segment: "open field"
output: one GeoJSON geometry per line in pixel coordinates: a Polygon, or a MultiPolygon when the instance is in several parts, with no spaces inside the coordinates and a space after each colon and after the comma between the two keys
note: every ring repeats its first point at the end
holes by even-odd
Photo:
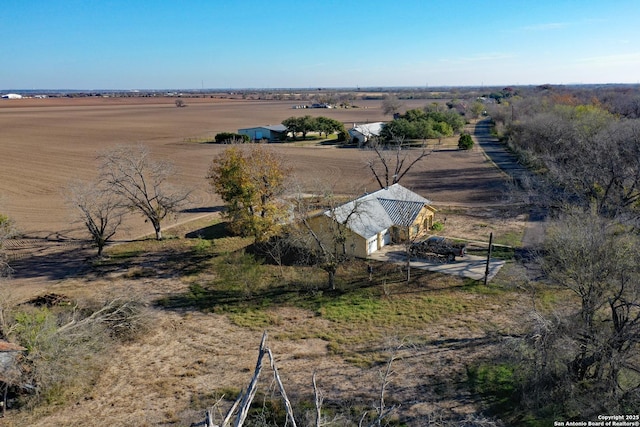
{"type": "MultiPolygon", "coordinates": [[[[190,262],[199,239],[184,239],[185,234],[210,225],[221,202],[209,192],[204,177],[211,159],[225,147],[186,141],[254,125],[273,124],[293,115],[324,115],[347,123],[384,120],[379,101],[361,101],[357,110],[292,110],[290,102],[201,99],[186,99],[188,108],[176,108],[172,99],[97,99],[24,100],[19,103],[0,103],[0,210],[14,218],[25,235],[26,252],[15,262],[16,277],[1,284],[3,294],[19,301],[51,291],[82,301],[127,296],[147,302],[154,314],[154,328],[139,341],[120,347],[90,392],[73,397],[73,410],[52,408],[37,416],[27,413],[5,420],[9,425],[74,426],[103,425],[185,425],[202,419],[203,410],[224,394],[244,388],[253,368],[262,329],[267,329],[288,392],[295,400],[310,399],[310,373],[317,368],[319,386],[326,395],[326,405],[347,405],[352,401],[372,409],[379,384],[379,372],[390,349],[404,339],[412,344],[401,352],[389,391],[389,402],[403,402],[402,414],[418,425],[430,415],[461,416],[482,411],[477,397],[469,395],[465,367],[496,349],[494,336],[517,331],[516,319],[522,318],[525,296],[500,288],[477,290],[460,279],[419,273],[410,287],[400,280],[386,280],[399,272],[376,267],[376,287],[352,290],[363,303],[363,318],[339,319],[340,293],[311,307],[299,302],[272,303],[270,307],[225,313],[172,303],[189,294],[192,285],[214,282],[217,272],[211,261],[203,262],[195,273],[190,262]],[[196,198],[168,234],[182,237],[161,242],[142,241],[108,249],[118,262],[95,269],[82,261],[88,252],[77,251],[58,241],[57,253],[38,253],[38,238],[79,237],[80,225],[70,223],[59,189],[72,178],[92,178],[96,172],[95,154],[114,144],[139,142],[149,145],[156,156],[173,160],[179,170],[178,183],[195,189],[196,198]],[[379,311],[397,313],[393,320],[375,317],[379,311]],[[368,301],[379,301],[380,306],[365,307],[368,301]]],[[[401,182],[432,200],[454,236],[481,239],[496,228],[514,234],[521,232],[522,216],[510,217],[500,210],[505,178],[478,151],[458,152],[449,141],[438,147],[401,182]]],[[[293,144],[272,145],[293,166],[297,181],[311,192],[320,180],[333,186],[337,192],[357,194],[377,187],[364,163],[372,154],[355,149],[293,144]]],[[[150,225],[132,219],[121,240],[152,233],[150,225]]],[[[350,271],[341,271],[341,287],[351,283],[350,271]]],[[[354,280],[364,280],[362,265],[353,273],[354,280]]],[[[339,406],[338,411],[361,411],[363,407],[339,406]]],[[[305,298],[315,294],[312,287],[299,291],[305,298]]],[[[278,284],[277,270],[268,272],[278,284]]],[[[407,107],[422,107],[424,99],[407,107]]],[[[288,274],[302,274],[293,269],[288,274]]]]}
{"type": "MultiPolygon", "coordinates": [[[[72,179],[92,178],[96,172],[96,155],[102,150],[118,144],[144,143],[150,147],[154,156],[170,159],[177,165],[179,184],[195,190],[190,214],[185,214],[180,220],[192,218],[221,203],[209,192],[205,177],[211,159],[224,147],[214,145],[185,142],[192,138],[212,137],[221,131],[234,131],[242,127],[279,123],[287,117],[306,114],[329,116],[346,123],[385,120],[380,108],[380,101],[360,101],[360,108],[293,110],[291,102],[227,100],[201,98],[187,99],[187,108],[176,108],[172,99],[138,98],[130,99],[108,98],[62,99],[30,99],[0,102],[0,208],[16,220],[21,230],[31,237],[64,236],[77,236],[78,225],[69,223],[70,217],[61,197],[61,189],[72,179]]],[[[478,152],[441,151],[433,154],[403,180],[403,184],[425,195],[436,203],[493,203],[499,196],[502,178],[478,152]]],[[[357,193],[377,187],[364,163],[371,153],[348,149],[327,148],[313,149],[286,144],[274,146],[289,160],[299,181],[311,186],[319,178],[325,179],[340,192],[357,193]]],[[[128,230],[119,237],[140,236],[153,230],[139,221],[132,221],[128,230]]],[[[422,99],[406,106],[412,108],[426,105],[422,99]]]]}

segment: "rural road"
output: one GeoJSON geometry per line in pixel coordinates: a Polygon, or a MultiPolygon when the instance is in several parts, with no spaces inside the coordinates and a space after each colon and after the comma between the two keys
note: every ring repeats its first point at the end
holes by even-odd
{"type": "MultiPolygon", "coordinates": [[[[506,150],[504,146],[491,133],[491,118],[486,118],[476,123],[472,136],[480,148],[494,165],[510,177],[518,187],[522,187],[523,182],[530,181],[531,172],[520,164],[515,156],[506,150]]],[[[547,213],[545,209],[537,206],[531,206],[528,222],[523,238],[522,244],[525,249],[533,250],[541,246],[544,239],[547,213]]]]}
{"type": "Polygon", "coordinates": [[[517,183],[521,183],[523,178],[529,174],[529,171],[520,164],[515,156],[507,151],[503,145],[491,133],[491,119],[484,119],[477,122],[474,128],[473,136],[478,145],[490,160],[502,171],[511,177],[517,183]]]}

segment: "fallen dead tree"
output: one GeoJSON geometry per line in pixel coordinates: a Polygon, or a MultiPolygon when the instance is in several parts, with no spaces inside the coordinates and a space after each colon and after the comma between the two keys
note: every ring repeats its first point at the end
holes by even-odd
{"type": "MultiPolygon", "coordinates": [[[[268,355],[273,374],[286,409],[287,420],[293,427],[297,427],[292,406],[282,382],[271,350],[266,346],[267,332],[264,331],[260,345],[257,362],[253,375],[246,390],[242,391],[223,419],[221,424],[214,424],[213,417],[213,409],[220,401],[206,411],[204,421],[191,425],[191,427],[242,427],[249,412],[250,407],[256,394],[259,377],[262,371],[263,356],[268,355]]],[[[389,360],[386,370],[383,374],[379,405],[376,409],[378,416],[368,426],[380,426],[383,419],[398,409],[396,405],[385,409],[384,400],[385,389],[391,372],[391,364],[396,357],[392,356],[389,360]]],[[[315,399],[316,413],[315,427],[319,427],[322,423],[321,416],[322,395],[316,385],[316,376],[314,371],[312,380],[315,399]]],[[[362,426],[367,413],[362,416],[359,426],[362,426]]]]}
{"type": "Polygon", "coordinates": [[[258,380],[262,370],[262,362],[265,355],[269,355],[270,365],[272,369],[287,411],[287,417],[294,427],[297,427],[290,402],[286,395],[284,387],[279,376],[273,355],[270,349],[266,345],[267,334],[266,330],[263,334],[259,349],[258,357],[254,373],[246,390],[243,390],[225,416],[221,424],[214,424],[213,419],[213,411],[211,408],[206,411],[205,416],[205,421],[196,424],[192,424],[192,427],[197,427],[201,426],[208,427],[228,427],[232,425],[235,427],[239,427],[243,425],[245,421],[257,390],[258,380]],[[235,420],[232,424],[232,422],[235,416],[235,420]]]}

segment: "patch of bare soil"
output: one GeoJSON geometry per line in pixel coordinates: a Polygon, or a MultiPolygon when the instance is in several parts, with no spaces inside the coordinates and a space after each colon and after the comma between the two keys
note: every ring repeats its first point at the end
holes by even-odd
{"type": "Polygon", "coordinates": [[[470,241],[489,242],[489,235],[493,233],[494,242],[507,239],[512,240],[516,236],[521,236],[527,226],[528,214],[524,209],[516,207],[474,207],[450,206],[440,206],[441,211],[437,218],[445,227],[439,234],[454,238],[470,241]]]}

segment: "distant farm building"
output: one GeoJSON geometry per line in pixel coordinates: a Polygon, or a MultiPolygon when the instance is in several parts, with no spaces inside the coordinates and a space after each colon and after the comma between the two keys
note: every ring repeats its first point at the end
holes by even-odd
{"type": "Polygon", "coordinates": [[[2,98],[5,99],[22,99],[22,95],[13,93],[9,93],[9,94],[2,95],[2,98]]]}
{"type": "Polygon", "coordinates": [[[295,105],[291,108],[296,109],[301,109],[314,108],[312,109],[325,108],[330,109],[335,108],[333,105],[326,103],[314,103],[311,105],[295,105]]]}
{"type": "Polygon", "coordinates": [[[265,139],[271,142],[276,142],[284,140],[288,134],[287,127],[281,124],[277,125],[271,125],[248,128],[238,129],[238,134],[250,136],[249,137],[251,140],[258,141],[265,139]]]}
{"type": "Polygon", "coordinates": [[[373,122],[375,123],[370,123],[358,125],[354,124],[353,128],[349,129],[348,132],[353,142],[360,146],[364,145],[372,138],[378,137],[380,135],[384,122],[373,122]]]}
{"type": "Polygon", "coordinates": [[[346,254],[358,257],[365,258],[386,245],[413,239],[431,228],[436,210],[430,206],[431,201],[397,184],[391,186],[363,196],[331,210],[324,211],[309,218],[309,225],[326,247],[331,247],[335,242],[336,231],[338,227],[345,227],[345,240],[342,247],[346,254]]]}

